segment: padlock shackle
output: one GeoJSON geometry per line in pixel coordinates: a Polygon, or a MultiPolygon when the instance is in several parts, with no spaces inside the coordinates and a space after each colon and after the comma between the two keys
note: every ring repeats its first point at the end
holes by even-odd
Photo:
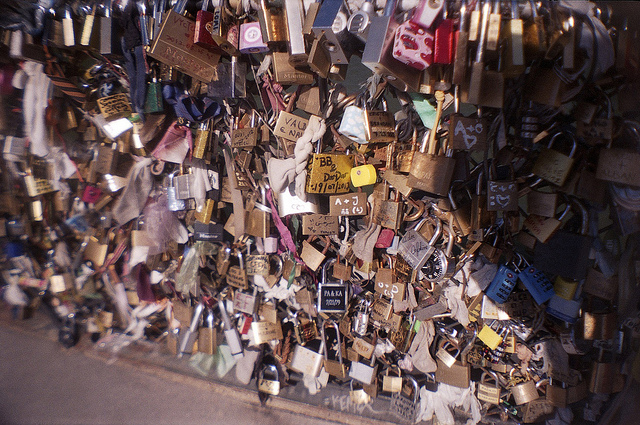
{"type": "Polygon", "coordinates": [[[337,346],[338,344],[337,353],[338,361],[342,366],[343,362],[341,339],[340,332],[338,324],[332,320],[325,320],[321,328],[321,334],[322,340],[324,347],[323,353],[325,360],[329,360],[328,357],[328,346],[326,343],[326,334],[325,330],[327,326],[332,327],[335,329],[337,337],[337,346]]]}
{"type": "Polygon", "coordinates": [[[331,265],[337,261],[337,259],[336,258],[332,258],[328,260],[327,260],[323,266],[322,268],[321,277],[321,283],[327,283],[327,268],[331,265]]]}
{"type": "Polygon", "coordinates": [[[568,156],[570,157],[568,158],[573,158],[576,152],[577,148],[577,142],[573,134],[566,132],[559,132],[555,134],[554,134],[550,140],[547,146],[548,149],[551,149],[557,138],[561,136],[568,136],[572,143],[572,147],[570,152],[568,156]]]}

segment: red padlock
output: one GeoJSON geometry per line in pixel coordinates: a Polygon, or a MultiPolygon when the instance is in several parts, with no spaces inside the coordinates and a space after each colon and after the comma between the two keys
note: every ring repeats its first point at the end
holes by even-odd
{"type": "Polygon", "coordinates": [[[435,30],[434,38],[433,61],[434,64],[450,64],[453,62],[455,50],[454,36],[455,32],[455,21],[452,19],[442,19],[435,30]]]}
{"type": "Polygon", "coordinates": [[[423,70],[430,66],[433,62],[433,57],[434,37],[432,33],[425,29],[410,21],[400,24],[396,30],[392,54],[395,59],[410,66],[419,70],[423,70]]]}
{"type": "Polygon", "coordinates": [[[392,244],[395,236],[395,232],[391,229],[387,228],[383,228],[381,231],[375,244],[375,248],[380,248],[384,249],[390,247],[392,244]]]}

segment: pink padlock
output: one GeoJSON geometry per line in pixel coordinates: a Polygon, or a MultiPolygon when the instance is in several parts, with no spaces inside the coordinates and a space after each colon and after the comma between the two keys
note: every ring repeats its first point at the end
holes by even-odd
{"type": "Polygon", "coordinates": [[[98,187],[90,185],[87,185],[84,189],[82,196],[82,201],[88,203],[96,203],[100,198],[102,194],[102,192],[98,187]]]}
{"type": "Polygon", "coordinates": [[[429,67],[433,62],[434,38],[433,34],[427,30],[410,21],[404,21],[396,30],[392,54],[395,59],[410,66],[419,70],[423,70],[429,67]]]}
{"type": "Polygon", "coordinates": [[[395,234],[393,230],[387,228],[383,228],[381,231],[375,244],[375,248],[387,248],[392,245],[395,234]]]}

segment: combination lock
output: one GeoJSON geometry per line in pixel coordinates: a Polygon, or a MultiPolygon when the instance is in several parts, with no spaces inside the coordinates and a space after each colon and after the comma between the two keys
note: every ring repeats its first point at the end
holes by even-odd
{"type": "Polygon", "coordinates": [[[432,255],[426,261],[421,270],[424,274],[427,281],[436,283],[453,276],[455,268],[455,261],[452,261],[451,255],[454,242],[454,233],[450,227],[448,230],[448,240],[446,250],[443,250],[439,248],[435,249],[432,255]]]}

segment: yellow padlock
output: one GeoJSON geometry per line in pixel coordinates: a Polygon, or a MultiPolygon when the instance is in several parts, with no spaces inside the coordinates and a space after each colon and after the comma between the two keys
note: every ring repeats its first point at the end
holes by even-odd
{"type": "Polygon", "coordinates": [[[578,282],[573,280],[564,278],[559,276],[555,279],[554,286],[554,290],[557,295],[567,300],[573,300],[575,294],[578,286],[578,282]]]}
{"type": "Polygon", "coordinates": [[[486,345],[492,350],[494,350],[501,344],[503,339],[501,335],[500,335],[494,330],[490,326],[485,325],[478,334],[477,337],[486,345]]]}
{"type": "Polygon", "coordinates": [[[359,187],[374,184],[377,179],[377,175],[375,167],[370,164],[358,166],[351,169],[351,180],[354,187],[359,187]]]}

